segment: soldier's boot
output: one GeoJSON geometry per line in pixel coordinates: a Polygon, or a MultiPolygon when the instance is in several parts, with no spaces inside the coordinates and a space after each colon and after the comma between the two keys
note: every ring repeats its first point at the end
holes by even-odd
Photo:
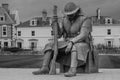
{"type": "Polygon", "coordinates": [[[51,59],[51,54],[53,54],[49,51],[50,52],[46,52],[44,56],[42,67],[40,70],[32,72],[34,75],[47,74],[49,73],[49,66],[51,59]]]}
{"type": "Polygon", "coordinates": [[[73,45],[73,48],[71,54],[71,65],[69,71],[64,74],[65,77],[71,77],[76,76],[76,72],[77,64],[78,64],[77,57],[76,49],[73,45]]]}
{"type": "Polygon", "coordinates": [[[76,76],[76,67],[71,67],[68,72],[67,72],[63,75],[66,77],[71,77],[76,76]]]}

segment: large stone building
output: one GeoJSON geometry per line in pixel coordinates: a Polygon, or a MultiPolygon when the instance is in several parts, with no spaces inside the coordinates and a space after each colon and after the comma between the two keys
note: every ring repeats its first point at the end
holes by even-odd
{"type": "Polygon", "coordinates": [[[11,10],[10,12],[9,5],[10,4],[4,3],[0,6],[0,48],[3,47],[8,47],[15,46],[13,44],[14,40],[13,42],[14,34],[14,27],[16,24],[16,17],[15,19],[16,15],[14,12],[13,14],[11,10]]]}
{"type": "Polygon", "coordinates": [[[51,21],[50,17],[47,17],[47,11],[44,10],[42,13],[42,17],[35,17],[29,20],[19,24],[19,25],[16,26],[17,34],[16,42],[16,46],[20,48],[28,49],[41,50],[45,45],[45,44],[49,42],[49,38],[50,40],[52,36],[51,35],[51,31],[52,29],[50,25],[50,19],[51,21]]]}
{"type": "MultiPolygon", "coordinates": [[[[52,28],[51,28],[50,24],[51,18],[49,17],[47,17],[47,12],[45,12],[43,11],[42,17],[37,17],[33,18],[30,20],[24,22],[18,25],[17,24],[16,31],[17,29],[16,45],[18,47],[26,49],[31,49],[31,48],[35,50],[40,50],[44,48],[42,47],[44,47],[46,43],[48,43],[51,38],[52,38],[51,33],[52,28]]],[[[93,29],[92,31],[93,41],[94,45],[102,44],[103,45],[111,47],[120,47],[120,21],[116,19],[114,19],[108,16],[102,16],[101,13],[100,9],[97,9],[96,12],[96,16],[93,16],[91,17],[93,26],[92,25],[93,29]]]]}
{"type": "Polygon", "coordinates": [[[116,19],[112,18],[108,16],[102,16],[101,13],[100,9],[98,7],[97,11],[97,15],[92,17],[93,23],[93,32],[92,30],[93,41],[94,45],[102,44],[103,45],[111,47],[120,47],[120,21],[116,19]]]}

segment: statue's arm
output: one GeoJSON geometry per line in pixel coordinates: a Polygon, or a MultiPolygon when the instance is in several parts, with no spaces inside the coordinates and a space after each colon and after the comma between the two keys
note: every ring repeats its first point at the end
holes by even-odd
{"type": "Polygon", "coordinates": [[[91,19],[89,18],[85,19],[85,20],[82,25],[80,30],[80,34],[69,41],[72,41],[73,43],[77,43],[76,42],[85,40],[85,38],[89,36],[89,32],[90,33],[92,29],[91,30],[92,27],[91,20],[91,19]]]}

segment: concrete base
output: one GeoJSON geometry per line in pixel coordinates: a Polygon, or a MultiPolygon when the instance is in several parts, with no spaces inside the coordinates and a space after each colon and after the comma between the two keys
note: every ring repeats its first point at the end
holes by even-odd
{"type": "Polygon", "coordinates": [[[88,73],[81,74],[77,74],[77,76],[73,77],[64,77],[64,74],[50,75],[33,75],[32,72],[37,70],[39,69],[28,68],[30,69],[26,68],[22,69],[24,68],[19,69],[21,68],[1,68],[0,71],[0,80],[119,80],[120,78],[120,69],[99,69],[99,73],[95,73],[87,74],[88,73]]]}

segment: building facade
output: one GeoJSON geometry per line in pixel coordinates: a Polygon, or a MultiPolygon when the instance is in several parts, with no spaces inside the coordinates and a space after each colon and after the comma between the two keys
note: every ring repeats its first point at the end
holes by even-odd
{"type": "Polygon", "coordinates": [[[93,22],[93,32],[92,30],[93,41],[94,45],[98,45],[99,44],[104,45],[110,47],[120,47],[120,21],[116,19],[112,18],[108,16],[103,16],[102,17],[101,12],[99,8],[97,11],[97,16],[93,16],[92,18],[93,22]]]}
{"type": "Polygon", "coordinates": [[[16,26],[17,33],[16,44],[17,47],[25,49],[40,50],[44,48],[45,44],[47,44],[52,37],[51,35],[51,31],[52,29],[50,25],[50,17],[47,17],[47,11],[46,13],[44,10],[43,15],[42,17],[35,17],[30,20],[24,22],[16,26]]]}
{"type": "Polygon", "coordinates": [[[10,9],[9,8],[9,4],[5,3],[3,3],[0,8],[0,48],[3,47],[9,47],[13,46],[13,38],[14,34],[13,33],[14,31],[13,30],[16,23],[15,17],[16,15],[11,13],[10,9]]]}
{"type": "MultiPolygon", "coordinates": [[[[16,46],[20,48],[28,49],[39,50],[43,49],[45,45],[46,44],[50,41],[52,37],[51,34],[52,29],[50,25],[51,23],[51,18],[49,17],[47,17],[47,12],[43,11],[42,17],[38,17],[32,18],[32,19],[19,24],[19,25],[16,26],[16,46]]],[[[100,9],[97,9],[97,15],[91,17],[92,21],[92,26],[93,30],[92,28],[93,44],[96,45],[100,45],[98,44],[104,45],[110,47],[120,47],[120,21],[116,19],[112,18],[108,16],[102,16],[101,13],[100,9]]],[[[61,18],[60,20],[62,20],[61,18]]]]}
{"type": "Polygon", "coordinates": [[[101,25],[97,26],[99,25],[94,25],[93,28],[93,32],[92,33],[94,45],[102,44],[106,46],[115,47],[120,47],[120,24],[118,25],[101,25]]]}

